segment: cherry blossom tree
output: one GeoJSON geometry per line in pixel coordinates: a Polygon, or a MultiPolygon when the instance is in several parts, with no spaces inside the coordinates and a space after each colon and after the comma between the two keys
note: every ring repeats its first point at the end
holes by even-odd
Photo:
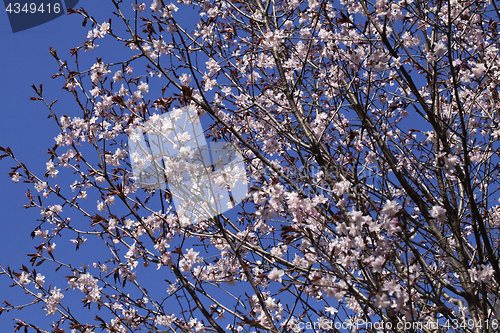
{"type": "MultiPolygon", "coordinates": [[[[146,3],[112,0],[116,8],[107,22],[98,22],[84,9],[70,11],[91,27],[85,42],[72,50],[70,62],[51,51],[60,69],[54,76],[75,99],[75,110],[58,112],[56,103],[36,85],[34,99],[44,102],[59,128],[44,175],[35,175],[8,147],[0,148],[3,158],[13,159],[12,181],[29,183],[27,206],[42,212],[32,234],[40,243],[29,256],[31,266],[0,267],[1,274],[33,298],[32,312],[39,304],[54,321],[52,327],[39,327],[21,315],[15,326],[42,332],[298,332],[312,330],[319,332],[494,332],[498,331],[500,270],[499,263],[500,209],[498,197],[500,119],[498,26],[500,13],[495,0],[400,0],[342,0],[336,1],[304,0],[180,0],[177,4],[156,0],[146,3]],[[216,169],[216,161],[201,172],[190,159],[197,154],[181,145],[193,136],[184,131],[174,142],[181,156],[170,159],[154,150],[133,154],[130,146],[142,141],[148,125],[160,132],[156,137],[166,141],[169,119],[184,117],[204,126],[203,140],[229,147],[240,156],[245,168],[223,168],[215,180],[201,173],[216,169]],[[207,215],[186,214],[186,208],[177,204],[171,182],[177,177],[194,179],[183,191],[193,193],[216,185],[230,194],[223,200],[214,195],[206,203],[226,208],[207,215]],[[98,243],[106,248],[92,266],[83,266],[55,244],[73,242],[75,250],[84,251],[98,243]],[[134,169],[144,170],[154,167],[158,183],[142,183],[134,169]],[[122,53],[100,54],[98,44],[120,44],[122,53]],[[234,183],[244,182],[248,194],[236,201],[234,183]],[[58,276],[65,278],[65,285],[50,282],[58,276]],[[70,299],[76,294],[84,308],[70,299]]],[[[8,299],[0,313],[26,307],[8,299]]],[[[189,195],[183,201],[195,208],[202,204],[189,195]]],[[[143,147],[153,149],[151,139],[143,147]]]]}

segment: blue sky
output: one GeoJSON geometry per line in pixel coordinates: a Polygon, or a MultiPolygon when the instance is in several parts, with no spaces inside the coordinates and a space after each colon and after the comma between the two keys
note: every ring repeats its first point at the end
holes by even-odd
{"type": "MultiPolygon", "coordinates": [[[[48,148],[53,146],[55,137],[59,131],[53,120],[47,119],[48,111],[42,102],[28,100],[35,94],[30,85],[44,83],[44,95],[49,102],[58,97],[59,101],[53,109],[59,116],[63,114],[74,116],[79,114],[74,101],[69,94],[61,89],[64,82],[60,79],[52,80],[51,76],[59,71],[57,64],[49,52],[49,46],[57,49],[61,59],[69,59],[69,49],[78,46],[84,41],[90,26],[82,27],[80,16],[74,15],[61,17],[34,28],[16,33],[12,32],[6,12],[2,11],[0,15],[0,60],[2,64],[0,87],[1,112],[3,120],[0,124],[0,146],[11,148],[18,159],[22,161],[33,171],[38,174],[43,174],[49,157],[46,152],[48,148]]],[[[36,220],[40,217],[39,211],[35,209],[24,210],[21,206],[28,203],[24,193],[28,186],[24,184],[14,184],[6,174],[15,163],[9,159],[5,159],[0,162],[0,209],[3,229],[0,233],[0,264],[18,270],[22,264],[29,265],[29,258],[24,254],[35,252],[32,246],[40,244],[37,240],[31,241],[30,234],[38,224],[36,220]]],[[[0,331],[11,332],[13,325],[12,318],[31,319],[32,322],[41,324],[45,329],[52,320],[39,306],[25,311],[6,313],[0,316],[0,331]]],[[[89,68],[96,56],[100,56],[106,51],[107,61],[127,58],[125,54],[117,54],[124,48],[107,48],[107,44],[117,44],[108,38],[97,42],[102,46],[92,53],[82,53],[83,69],[89,68]]],[[[83,6],[100,22],[107,21],[113,8],[109,1],[97,0],[81,0],[76,8],[83,6]]],[[[12,281],[0,275],[0,301],[17,299],[21,304],[24,294],[17,288],[8,288],[12,281]]],[[[58,248],[74,249],[67,237],[57,242],[58,248]]],[[[60,278],[54,283],[60,288],[66,287],[67,283],[60,278]]],[[[89,262],[95,253],[85,252],[76,254],[82,258],[87,254],[89,262]]],[[[160,292],[167,288],[162,286],[160,292]]],[[[196,19],[195,15],[188,19],[196,19]]]]}
{"type": "MultiPolygon", "coordinates": [[[[54,145],[54,138],[60,131],[53,120],[46,117],[49,113],[42,101],[30,101],[29,98],[36,95],[30,85],[43,83],[43,95],[49,102],[57,98],[60,101],[53,106],[57,115],[81,116],[78,107],[68,93],[61,89],[64,83],[60,78],[54,80],[50,77],[58,71],[57,63],[49,53],[49,46],[57,50],[61,59],[67,59],[72,68],[69,50],[81,44],[85,39],[90,26],[82,27],[82,20],[80,15],[63,16],[31,29],[15,33],[12,32],[6,12],[2,11],[0,15],[0,42],[5,46],[0,49],[0,60],[2,64],[2,79],[0,83],[0,97],[3,120],[0,124],[0,146],[11,148],[18,160],[24,162],[32,172],[42,176],[45,171],[45,164],[49,158],[46,150],[54,145]]],[[[0,264],[18,271],[22,264],[31,267],[27,253],[35,253],[34,247],[40,244],[39,239],[32,240],[30,234],[38,224],[37,220],[41,217],[38,209],[22,209],[23,205],[28,203],[25,193],[27,188],[34,189],[31,184],[14,183],[7,174],[16,163],[7,158],[0,161],[0,209],[3,230],[0,234],[0,264]]],[[[39,304],[25,310],[5,313],[0,316],[0,332],[13,332],[13,317],[27,320],[47,330],[54,317],[47,317],[39,304]]],[[[102,61],[123,60],[128,56],[122,46],[108,37],[98,41],[100,47],[90,53],[81,53],[80,62],[83,69],[90,68],[96,57],[106,56],[102,61]]],[[[77,265],[83,262],[90,264],[98,259],[100,250],[107,250],[99,247],[86,247],[84,251],[74,252],[74,245],[69,242],[69,236],[56,241],[57,249],[68,249],[58,253],[73,257],[69,262],[77,265]]],[[[99,22],[107,21],[114,8],[110,1],[94,0],[81,0],[75,8],[83,7],[99,22]]],[[[25,296],[20,288],[7,288],[13,282],[5,276],[0,276],[0,302],[7,300],[17,305],[32,300],[25,296]]],[[[53,274],[53,267],[43,265],[36,269],[47,276],[45,283],[63,289],[68,286],[63,274],[53,274]]],[[[48,179],[52,184],[69,185],[64,176],[66,171],[62,170],[57,179],[48,179]]],[[[81,313],[79,300],[83,297],[81,293],[73,293],[77,306],[71,310],[81,313]]],[[[94,311],[86,312],[88,316],[88,322],[92,323],[94,311]]],[[[72,297],[70,293],[65,293],[64,303],[72,297]]],[[[95,200],[88,203],[95,211],[95,200]]],[[[160,291],[165,291],[168,286],[162,284],[160,291]]],[[[197,19],[196,14],[189,19],[197,19]]]]}
{"type": "MultiPolygon", "coordinates": [[[[11,148],[18,159],[26,163],[30,169],[38,173],[43,173],[49,157],[45,151],[54,144],[54,138],[59,131],[53,120],[47,119],[48,111],[42,102],[30,101],[29,97],[36,95],[30,85],[44,83],[44,93],[50,101],[59,97],[60,101],[54,109],[60,114],[69,113],[75,105],[61,89],[63,81],[50,79],[58,70],[57,63],[49,53],[49,46],[55,48],[63,59],[69,58],[69,49],[78,45],[84,41],[90,26],[82,27],[81,17],[77,15],[63,16],[31,29],[15,33],[12,32],[6,12],[2,10],[0,14],[0,56],[1,69],[0,93],[2,121],[0,123],[0,146],[11,148]]],[[[28,257],[24,254],[34,252],[33,246],[38,244],[30,239],[30,233],[37,224],[36,219],[40,218],[39,211],[35,209],[24,210],[21,205],[28,203],[24,194],[27,184],[14,184],[6,174],[14,164],[12,160],[4,159],[0,163],[0,211],[2,218],[2,232],[0,232],[0,265],[18,269],[22,263],[29,265],[28,257]]],[[[0,332],[12,331],[13,323],[11,318],[24,318],[28,315],[34,321],[52,322],[50,317],[45,317],[45,312],[38,307],[24,311],[5,313],[0,316],[0,332]]],[[[112,5],[107,1],[81,0],[76,8],[81,6],[92,11],[92,15],[102,23],[105,19],[105,14],[109,13],[112,5]]],[[[12,300],[13,296],[21,302],[23,294],[18,288],[8,288],[12,281],[0,275],[0,301],[7,299],[12,300]]],[[[89,56],[90,61],[95,56],[89,56]]]]}

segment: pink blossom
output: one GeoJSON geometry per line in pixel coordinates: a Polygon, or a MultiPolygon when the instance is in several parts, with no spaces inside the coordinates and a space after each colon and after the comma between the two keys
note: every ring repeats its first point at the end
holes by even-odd
{"type": "Polygon", "coordinates": [[[284,275],[284,271],[282,270],[280,270],[275,267],[268,275],[269,280],[273,281],[282,282],[282,276],[284,275]]]}
{"type": "Polygon", "coordinates": [[[19,183],[18,182],[20,178],[20,174],[16,172],[12,177],[12,181],[15,183],[19,183]]]}
{"type": "Polygon", "coordinates": [[[146,6],[145,3],[140,3],[142,4],[132,4],[132,6],[134,11],[139,11],[137,12],[141,13],[145,10],[146,6]]]}
{"type": "Polygon", "coordinates": [[[390,216],[394,215],[401,210],[402,207],[395,201],[393,200],[387,200],[382,210],[382,212],[390,216]]]}
{"type": "Polygon", "coordinates": [[[447,217],[446,214],[447,213],[445,209],[440,206],[436,206],[433,206],[431,212],[431,216],[441,222],[445,221],[447,217]]]}

